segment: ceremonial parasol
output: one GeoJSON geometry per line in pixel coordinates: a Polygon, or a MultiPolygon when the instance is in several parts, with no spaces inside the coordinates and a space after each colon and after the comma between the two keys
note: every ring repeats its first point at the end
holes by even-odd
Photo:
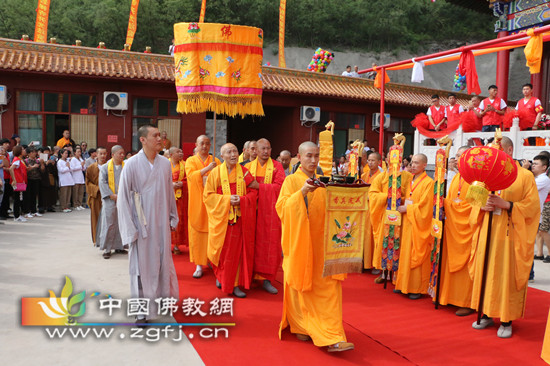
{"type": "Polygon", "coordinates": [[[216,114],[224,114],[232,117],[238,115],[244,116],[249,114],[263,116],[262,95],[262,80],[261,67],[263,55],[263,32],[260,28],[227,24],[207,23],[178,23],[174,25],[175,46],[174,53],[175,71],[175,84],[178,97],[177,113],[198,113],[210,111],[214,113],[214,152],[215,150],[216,124],[216,114]]]}

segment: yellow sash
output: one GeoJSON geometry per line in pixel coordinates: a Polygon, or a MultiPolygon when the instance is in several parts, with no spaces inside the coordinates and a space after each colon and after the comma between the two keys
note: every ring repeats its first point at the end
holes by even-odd
{"type": "MultiPolygon", "coordinates": [[[[110,159],[108,165],[108,181],[109,187],[114,194],[117,194],[117,188],[118,188],[115,184],[114,168],[114,164],[112,159],[110,159]]],[[[124,166],[124,161],[122,161],[122,169],[124,166]]]]}
{"type": "MultiPolygon", "coordinates": [[[[230,187],[228,169],[225,161],[220,167],[220,177],[223,195],[232,195],[230,187]]],[[[245,195],[246,185],[244,179],[243,172],[242,168],[240,164],[236,164],[235,168],[236,170],[236,187],[237,195],[241,197],[245,195]]],[[[240,206],[230,206],[229,222],[236,223],[237,217],[241,216],[240,206]]]]}
{"type": "MultiPolygon", "coordinates": [[[[178,166],[179,172],[178,181],[183,181],[183,179],[185,176],[185,164],[183,160],[181,160],[178,162],[178,166]]],[[[183,193],[181,188],[177,188],[179,189],[175,190],[175,198],[177,199],[181,198],[183,193]]],[[[172,165],[172,174],[174,171],[175,167],[172,165]]],[[[172,161],[173,160],[169,159],[171,163],[172,164],[172,162],[172,161]]]]}
{"type": "MultiPolygon", "coordinates": [[[[264,184],[271,184],[272,182],[273,176],[274,166],[273,162],[271,158],[269,158],[266,164],[267,164],[266,169],[266,173],[264,179],[264,184]]],[[[256,177],[257,166],[259,163],[258,158],[257,158],[251,163],[250,168],[250,172],[252,176],[256,177]]]]}

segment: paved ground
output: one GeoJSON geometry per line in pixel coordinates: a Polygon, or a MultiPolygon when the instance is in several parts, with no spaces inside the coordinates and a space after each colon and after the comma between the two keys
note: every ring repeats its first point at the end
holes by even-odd
{"type": "MultiPolygon", "coordinates": [[[[67,275],[72,279],[74,288],[73,294],[86,290],[86,316],[79,322],[129,322],[125,313],[109,318],[103,310],[99,310],[95,301],[89,297],[93,291],[110,294],[115,298],[130,299],[127,255],[115,255],[108,260],[102,258],[99,250],[91,245],[89,222],[89,210],[67,214],[50,212],[43,217],[30,219],[27,223],[16,223],[10,220],[0,225],[0,291],[0,347],[3,364],[16,365],[54,364],[59,365],[106,365],[121,364],[146,365],[162,363],[169,365],[203,365],[201,359],[186,338],[178,342],[173,341],[174,336],[154,342],[148,342],[143,339],[129,339],[129,327],[116,327],[116,335],[110,339],[72,339],[68,337],[61,339],[49,339],[43,327],[21,327],[21,297],[49,297],[48,289],[59,296],[67,275]],[[121,333],[128,336],[122,340],[121,333]]],[[[537,260],[535,264],[535,282],[529,286],[550,292],[550,265],[537,260]]],[[[160,322],[173,322],[173,318],[163,318],[160,322]]]]}
{"type": "MultiPolygon", "coordinates": [[[[173,341],[179,336],[168,334],[169,339],[148,342],[144,339],[130,339],[130,327],[116,327],[111,339],[95,339],[89,336],[84,339],[72,339],[66,335],[63,339],[49,339],[44,327],[21,327],[21,297],[49,297],[48,290],[52,290],[58,297],[65,282],[64,275],[70,276],[74,286],[73,295],[86,290],[86,314],[79,322],[129,322],[125,312],[109,318],[105,310],[99,310],[95,299],[90,297],[92,292],[110,293],[114,298],[126,299],[130,297],[127,255],[115,255],[108,260],[102,258],[99,249],[92,247],[89,223],[89,210],[65,214],[61,213],[49,213],[42,217],[30,219],[27,223],[16,223],[10,220],[0,225],[0,300],[0,348],[2,356],[2,364],[9,365],[153,365],[162,363],[169,365],[203,365],[202,361],[185,336],[181,341],[173,341]]],[[[174,322],[173,318],[166,317],[156,321],[174,322]]],[[[149,339],[156,339],[152,328],[149,339]]]]}

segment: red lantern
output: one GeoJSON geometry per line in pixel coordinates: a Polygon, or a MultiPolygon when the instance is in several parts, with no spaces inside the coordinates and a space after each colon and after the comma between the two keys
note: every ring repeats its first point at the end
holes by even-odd
{"type": "Polygon", "coordinates": [[[464,152],[459,159],[458,166],[459,171],[464,180],[471,185],[465,198],[473,205],[485,206],[489,192],[503,190],[509,187],[515,180],[517,176],[517,166],[513,159],[503,151],[493,147],[482,146],[471,148],[464,152]]]}

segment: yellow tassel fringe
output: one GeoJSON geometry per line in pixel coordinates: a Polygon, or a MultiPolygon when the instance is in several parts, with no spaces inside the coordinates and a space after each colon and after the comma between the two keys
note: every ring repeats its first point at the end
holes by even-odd
{"type": "Polygon", "coordinates": [[[249,115],[264,116],[264,112],[262,103],[261,96],[224,96],[216,94],[204,94],[178,95],[177,112],[185,114],[190,113],[198,113],[210,111],[232,117],[239,115],[243,117],[249,115]]]}
{"type": "Polygon", "coordinates": [[[472,205],[482,207],[486,205],[489,195],[489,191],[487,187],[483,182],[475,181],[468,189],[465,199],[467,201],[472,205]]]}

